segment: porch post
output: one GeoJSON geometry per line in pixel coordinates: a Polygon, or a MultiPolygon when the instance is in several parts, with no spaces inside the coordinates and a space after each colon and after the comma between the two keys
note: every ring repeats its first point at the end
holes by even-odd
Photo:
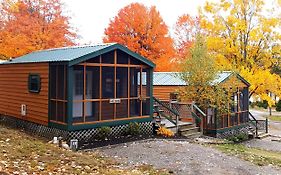
{"type": "Polygon", "coordinates": [[[149,69],[150,73],[149,74],[150,78],[149,81],[150,79],[149,85],[148,84],[146,81],[147,86],[149,86],[150,86],[149,90],[150,88],[150,94],[149,92],[150,98],[150,117],[153,117],[153,105],[154,107],[153,102],[154,104],[153,97],[153,68],[149,69]]]}
{"type": "Polygon", "coordinates": [[[68,130],[71,130],[72,126],[73,110],[73,84],[74,80],[73,82],[74,75],[73,66],[69,66],[71,67],[67,67],[67,126],[68,130]]]}

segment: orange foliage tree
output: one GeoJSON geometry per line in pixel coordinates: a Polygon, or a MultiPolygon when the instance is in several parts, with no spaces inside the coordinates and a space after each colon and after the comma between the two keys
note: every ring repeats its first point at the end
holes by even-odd
{"type": "Polygon", "coordinates": [[[7,59],[11,57],[17,57],[36,50],[46,49],[55,47],[59,47],[73,45],[74,43],[73,41],[76,36],[69,23],[69,17],[64,15],[62,11],[62,5],[59,0],[17,0],[13,1],[9,0],[3,0],[0,6],[0,20],[1,24],[0,29],[0,59],[7,59]]]}
{"type": "Polygon", "coordinates": [[[173,41],[168,32],[168,28],[157,10],[155,6],[149,8],[139,3],[133,3],[121,9],[115,18],[111,20],[109,26],[105,30],[105,36],[103,39],[104,42],[116,42],[122,44],[126,46],[133,51],[153,61],[156,65],[156,71],[171,71],[171,60],[173,59],[174,55],[173,41]]]}
{"type": "Polygon", "coordinates": [[[188,14],[184,14],[184,15],[178,17],[177,21],[174,28],[174,40],[176,51],[176,57],[175,61],[180,64],[183,60],[189,56],[191,47],[194,42],[196,38],[196,34],[198,34],[200,30],[199,19],[198,17],[193,17],[188,14]]]}

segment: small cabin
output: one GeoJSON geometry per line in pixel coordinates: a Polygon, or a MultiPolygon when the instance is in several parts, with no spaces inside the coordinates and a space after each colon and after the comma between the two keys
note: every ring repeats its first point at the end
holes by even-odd
{"type": "MultiPolygon", "coordinates": [[[[228,86],[235,80],[238,86],[237,91],[233,94],[229,94],[233,101],[232,103],[228,102],[228,112],[218,117],[214,108],[210,108],[203,110],[207,117],[204,117],[203,124],[204,134],[215,136],[219,134],[227,131],[233,128],[243,126],[249,121],[249,88],[250,84],[242,77],[238,74],[228,71],[223,72],[219,73],[213,83],[217,83],[222,86],[228,86]]],[[[181,79],[178,72],[154,72],[153,77],[153,96],[163,101],[168,101],[173,104],[177,103],[177,100],[181,100],[178,97],[178,91],[185,86],[187,86],[186,82],[181,79]]],[[[191,102],[178,102],[178,105],[184,105],[187,103],[192,103],[191,102]]],[[[181,116],[191,122],[192,117],[181,116]]],[[[188,115],[188,110],[183,113],[188,115]]]]}
{"type": "Polygon", "coordinates": [[[114,43],[97,45],[69,47],[52,49],[33,52],[29,54],[4,62],[0,64],[0,115],[8,116],[46,126],[71,131],[94,128],[104,126],[112,126],[126,124],[133,122],[147,122],[152,120],[153,112],[152,76],[155,65],[147,59],[131,51],[127,48],[119,44],[114,43]]]}

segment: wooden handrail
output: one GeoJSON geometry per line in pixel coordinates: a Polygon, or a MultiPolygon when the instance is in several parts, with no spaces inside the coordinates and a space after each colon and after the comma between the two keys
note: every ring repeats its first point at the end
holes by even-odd
{"type": "Polygon", "coordinates": [[[207,116],[197,105],[193,103],[192,106],[200,113],[205,117],[207,116]]]}
{"type": "Polygon", "coordinates": [[[166,109],[170,112],[177,116],[179,116],[179,113],[171,108],[167,106],[159,100],[157,98],[153,97],[154,101],[155,101],[160,104],[160,105],[166,109]]]}
{"type": "Polygon", "coordinates": [[[179,126],[178,128],[179,118],[179,113],[163,103],[159,100],[157,98],[153,97],[154,102],[158,103],[158,104],[173,115],[177,116],[176,117],[176,121],[172,121],[174,120],[163,112],[161,112],[157,109],[158,111],[157,112],[159,113],[172,123],[176,126],[176,131],[178,134],[178,130],[179,126]]]}

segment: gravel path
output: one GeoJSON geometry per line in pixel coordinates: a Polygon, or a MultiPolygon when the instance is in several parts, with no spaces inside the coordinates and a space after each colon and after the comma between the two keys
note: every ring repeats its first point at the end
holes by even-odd
{"type": "Polygon", "coordinates": [[[137,142],[99,149],[100,152],[107,156],[112,156],[118,159],[122,162],[124,161],[131,165],[150,164],[157,168],[165,168],[177,174],[181,175],[194,174],[198,175],[213,174],[227,174],[231,175],[236,174],[250,175],[261,174],[281,174],[281,169],[277,169],[271,166],[263,166],[261,167],[235,157],[229,156],[215,149],[192,143],[185,141],[150,140],[137,142]]]}
{"type": "Polygon", "coordinates": [[[271,137],[266,137],[266,138],[259,140],[261,139],[257,139],[249,140],[249,141],[242,143],[245,145],[249,147],[261,148],[262,149],[268,150],[281,152],[281,142],[273,141],[271,140],[281,140],[281,138],[271,137]]]}
{"type": "MultiPolygon", "coordinates": [[[[281,138],[281,122],[275,121],[270,121],[269,119],[269,134],[271,135],[280,136],[281,138]]],[[[266,119],[265,116],[269,116],[269,112],[267,111],[263,111],[254,109],[250,109],[250,111],[254,116],[257,119],[264,120],[266,119]]],[[[277,116],[281,116],[281,112],[278,112],[274,111],[273,110],[272,115],[277,116]]]]}

